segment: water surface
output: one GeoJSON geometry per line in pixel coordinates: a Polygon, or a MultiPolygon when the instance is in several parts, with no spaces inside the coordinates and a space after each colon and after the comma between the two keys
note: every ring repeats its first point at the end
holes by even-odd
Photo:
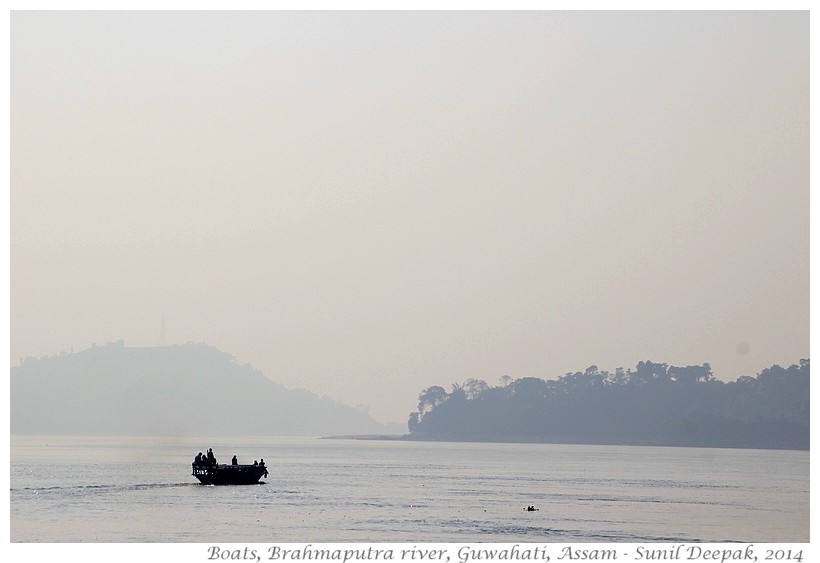
{"type": "Polygon", "coordinates": [[[489,542],[809,542],[809,452],[793,451],[536,444],[497,444],[340,440],[267,437],[220,439],[30,437],[12,436],[10,486],[11,541],[16,542],[489,542]],[[262,485],[203,487],[189,474],[193,456],[211,446],[222,464],[236,454],[241,464],[264,458],[271,474],[262,485]]]}

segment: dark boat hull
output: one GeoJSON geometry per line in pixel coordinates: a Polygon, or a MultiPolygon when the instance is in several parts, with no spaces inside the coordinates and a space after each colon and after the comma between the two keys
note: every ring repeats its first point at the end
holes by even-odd
{"type": "Polygon", "coordinates": [[[217,465],[206,467],[194,467],[192,474],[195,477],[203,484],[208,485],[239,485],[256,484],[263,476],[267,476],[267,472],[266,467],[255,465],[217,465]]]}

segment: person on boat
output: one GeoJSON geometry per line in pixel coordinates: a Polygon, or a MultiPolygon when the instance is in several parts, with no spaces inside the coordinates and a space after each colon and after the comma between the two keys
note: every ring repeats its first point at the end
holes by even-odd
{"type": "Polygon", "coordinates": [[[232,459],[232,465],[238,465],[238,461],[236,455],[234,455],[232,459]]]}
{"type": "Polygon", "coordinates": [[[265,467],[264,459],[262,459],[264,458],[260,459],[259,466],[261,467],[265,467]]]}
{"type": "Polygon", "coordinates": [[[195,467],[200,467],[202,464],[202,452],[199,452],[196,456],[194,462],[191,464],[195,467]]]}
{"type": "Polygon", "coordinates": [[[258,465],[258,463],[255,459],[253,465],[256,466],[258,465]]]}
{"type": "Polygon", "coordinates": [[[207,458],[209,465],[213,466],[217,465],[217,461],[213,453],[211,448],[209,448],[207,454],[207,458]]]}

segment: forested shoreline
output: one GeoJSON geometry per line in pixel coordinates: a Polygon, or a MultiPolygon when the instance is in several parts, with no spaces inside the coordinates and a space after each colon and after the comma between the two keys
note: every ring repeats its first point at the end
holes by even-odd
{"type": "Polygon", "coordinates": [[[514,379],[504,375],[495,387],[475,378],[452,386],[450,392],[440,386],[431,386],[420,393],[418,410],[410,414],[408,422],[410,433],[406,438],[434,440],[652,445],[781,449],[809,449],[810,417],[809,391],[810,360],[805,359],[787,368],[775,365],[760,372],[756,377],[744,376],[730,383],[715,379],[709,364],[679,367],[648,361],[638,363],[634,370],[619,368],[612,374],[593,365],[582,372],[568,373],[554,380],[526,377],[514,379]]]}

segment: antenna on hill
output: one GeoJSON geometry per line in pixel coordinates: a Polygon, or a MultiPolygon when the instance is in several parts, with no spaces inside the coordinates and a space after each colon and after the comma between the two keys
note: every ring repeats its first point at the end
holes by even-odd
{"type": "Polygon", "coordinates": [[[165,316],[163,312],[161,320],[161,324],[160,337],[159,346],[162,347],[166,346],[165,325],[165,316]]]}

